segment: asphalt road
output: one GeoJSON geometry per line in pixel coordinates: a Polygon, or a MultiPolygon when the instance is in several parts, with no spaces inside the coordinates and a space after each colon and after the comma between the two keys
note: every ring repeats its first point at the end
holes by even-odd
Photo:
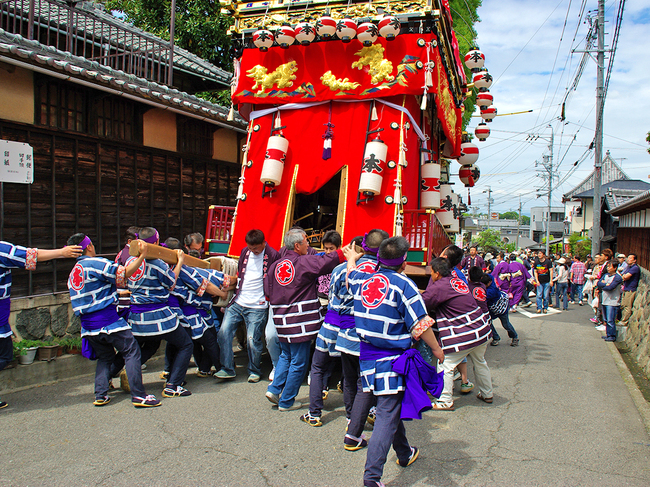
{"type": "MultiPolygon", "coordinates": [[[[89,376],[1,396],[11,406],[0,411],[0,433],[2,437],[0,486],[151,485],[180,486],[360,486],[366,451],[348,452],[341,447],[346,423],[341,394],[331,391],[321,428],[313,428],[297,420],[302,411],[280,412],[263,397],[268,383],[247,384],[244,354],[238,354],[238,379],[224,383],[187,374],[191,397],[163,399],[163,407],[139,411],[132,407],[128,395],[117,391],[111,404],[103,408],[93,407],[92,381],[89,376]]],[[[476,399],[475,394],[455,397],[456,411],[426,412],[423,420],[406,424],[409,441],[422,449],[418,461],[406,469],[396,466],[394,453],[390,452],[383,479],[390,486],[480,486],[485,485],[650,486],[650,437],[609,347],[588,321],[590,308],[573,306],[571,311],[530,317],[517,313],[511,318],[521,338],[520,347],[510,347],[504,339],[498,347],[488,347],[487,357],[493,376],[495,399],[491,406],[476,399]]],[[[158,378],[158,364],[152,364],[144,375],[148,391],[160,395],[162,383],[158,378]]],[[[305,383],[297,398],[307,402],[308,389],[305,383]]]]}

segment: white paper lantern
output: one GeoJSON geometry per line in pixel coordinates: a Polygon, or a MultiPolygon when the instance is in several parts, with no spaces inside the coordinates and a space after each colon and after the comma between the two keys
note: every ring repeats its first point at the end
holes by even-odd
{"type": "Polygon", "coordinates": [[[470,51],[465,55],[464,60],[466,66],[471,70],[482,68],[484,64],[485,58],[484,54],[479,50],[475,49],[470,51]]]}
{"type": "Polygon", "coordinates": [[[329,39],[335,34],[336,30],[337,23],[332,17],[325,15],[318,19],[315,25],[317,34],[321,37],[325,39],[329,39]]]}
{"type": "Polygon", "coordinates": [[[295,40],[304,46],[308,45],[314,40],[316,35],[316,31],[314,26],[307,22],[301,22],[296,25],[295,30],[295,40]]]}
{"type": "Polygon", "coordinates": [[[421,208],[431,208],[436,209],[440,207],[440,165],[436,163],[429,163],[421,165],[421,185],[420,189],[421,193],[421,198],[420,203],[421,208]]]}
{"type": "Polygon", "coordinates": [[[495,107],[491,106],[490,107],[482,108],[480,111],[481,116],[486,122],[490,122],[495,118],[497,114],[497,110],[495,107]]]}
{"type": "Polygon", "coordinates": [[[480,107],[487,107],[492,105],[493,103],[493,97],[490,92],[486,89],[486,90],[478,93],[476,99],[476,104],[480,107]]]}
{"type": "Polygon", "coordinates": [[[485,141],[489,136],[490,134],[490,130],[486,123],[482,122],[476,127],[475,132],[475,134],[477,138],[481,141],[485,141]]]}
{"type": "Polygon", "coordinates": [[[281,136],[271,136],[268,140],[264,163],[260,178],[261,183],[270,183],[275,186],[279,186],[281,181],[285,161],[289,143],[287,139],[281,136]]]}
{"type": "Polygon", "coordinates": [[[480,171],[477,165],[472,164],[461,166],[459,173],[459,178],[463,184],[467,187],[474,187],[476,183],[480,177],[480,171]]]}
{"type": "Polygon", "coordinates": [[[383,165],[385,163],[387,154],[387,145],[378,138],[366,144],[364,156],[364,161],[361,174],[359,186],[359,192],[370,193],[375,195],[381,193],[383,165]]]}
{"type": "Polygon", "coordinates": [[[257,30],[253,35],[253,41],[254,45],[264,52],[268,50],[273,44],[274,40],[274,35],[269,31],[265,29],[257,30]]]}
{"type": "Polygon", "coordinates": [[[295,31],[289,24],[285,24],[277,29],[275,37],[276,42],[280,45],[281,48],[285,49],[294,43],[295,39],[295,31]]]}
{"type": "Polygon", "coordinates": [[[390,41],[395,39],[399,35],[401,27],[400,21],[396,17],[390,16],[384,16],[379,22],[378,26],[379,34],[383,37],[390,41]]]}
{"type": "Polygon", "coordinates": [[[440,207],[435,213],[439,221],[443,227],[449,227],[454,219],[453,210],[453,203],[451,185],[447,184],[440,184],[440,207]]]}
{"type": "Polygon", "coordinates": [[[491,75],[489,74],[487,70],[483,70],[478,72],[473,75],[473,82],[476,87],[482,90],[485,89],[489,89],[492,84],[493,79],[491,75]]]}
{"type": "Polygon", "coordinates": [[[346,17],[338,21],[336,29],[336,35],[345,43],[349,42],[356,36],[357,32],[357,25],[355,21],[348,17],[346,17]]]}
{"type": "Polygon", "coordinates": [[[479,154],[479,149],[476,145],[469,142],[465,142],[461,144],[461,154],[458,158],[458,162],[463,166],[474,164],[478,160],[479,154]]]}
{"type": "Polygon", "coordinates": [[[371,22],[364,22],[358,26],[357,31],[357,36],[358,40],[362,42],[363,46],[368,47],[370,46],[377,40],[379,33],[377,26],[371,22]]]}

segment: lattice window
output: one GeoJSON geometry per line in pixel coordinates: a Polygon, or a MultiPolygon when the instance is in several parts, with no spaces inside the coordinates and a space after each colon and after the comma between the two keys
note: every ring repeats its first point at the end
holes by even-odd
{"type": "Polygon", "coordinates": [[[213,125],[199,120],[192,119],[187,117],[177,116],[177,148],[180,153],[188,153],[212,157],[213,151],[214,132],[215,128],[213,125]]]}
{"type": "Polygon", "coordinates": [[[135,103],[130,100],[119,98],[112,96],[99,96],[93,100],[93,130],[96,135],[116,140],[121,140],[131,142],[136,141],[136,108],[135,103]]]}
{"type": "Polygon", "coordinates": [[[72,86],[50,79],[42,78],[35,83],[36,89],[37,111],[36,118],[37,124],[53,128],[78,132],[86,132],[87,110],[87,92],[77,86],[72,86]]]}

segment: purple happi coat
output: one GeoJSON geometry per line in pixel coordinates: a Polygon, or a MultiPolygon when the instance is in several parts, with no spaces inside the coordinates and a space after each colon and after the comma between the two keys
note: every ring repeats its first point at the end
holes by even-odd
{"type": "Polygon", "coordinates": [[[489,310],[487,302],[487,295],[486,286],[482,283],[476,283],[469,280],[468,285],[470,290],[477,304],[483,313],[488,313],[489,315],[489,310]]]}
{"type": "Polygon", "coordinates": [[[497,264],[491,274],[502,291],[509,293],[510,284],[509,265],[507,261],[503,260],[497,264]]]}
{"type": "Polygon", "coordinates": [[[525,266],[521,263],[516,261],[513,261],[508,264],[508,272],[510,275],[510,292],[512,296],[509,301],[510,308],[511,307],[518,304],[521,300],[526,289],[526,281],[531,278],[529,273],[525,266]]]}
{"type": "Polygon", "coordinates": [[[470,349],[487,342],[491,332],[489,317],[489,313],[484,313],[478,306],[467,284],[459,278],[450,275],[442,278],[435,282],[430,280],[428,285],[422,296],[431,316],[435,317],[438,336],[444,353],[452,353],[470,349]]]}
{"type": "Polygon", "coordinates": [[[340,250],[329,254],[315,255],[300,255],[292,249],[282,253],[282,257],[269,267],[269,271],[264,280],[264,289],[271,306],[273,317],[279,340],[286,343],[296,343],[309,341],[317,335],[322,322],[321,307],[317,294],[317,280],[318,276],[331,273],[336,266],[346,260],[340,250]]]}

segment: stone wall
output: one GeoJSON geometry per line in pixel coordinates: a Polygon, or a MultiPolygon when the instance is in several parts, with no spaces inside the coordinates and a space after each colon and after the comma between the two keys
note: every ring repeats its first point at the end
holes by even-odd
{"type": "Polygon", "coordinates": [[[647,377],[650,377],[650,272],[641,267],[641,276],[637,290],[633,307],[633,312],[629,321],[625,338],[626,345],[630,348],[630,352],[645,373],[647,377]]]}
{"type": "Polygon", "coordinates": [[[70,336],[79,336],[80,330],[80,319],[73,314],[70,302],[70,298],[68,292],[54,295],[46,295],[28,298],[12,298],[9,322],[15,334],[17,339],[42,340],[50,337],[59,338],[70,336]]]}

